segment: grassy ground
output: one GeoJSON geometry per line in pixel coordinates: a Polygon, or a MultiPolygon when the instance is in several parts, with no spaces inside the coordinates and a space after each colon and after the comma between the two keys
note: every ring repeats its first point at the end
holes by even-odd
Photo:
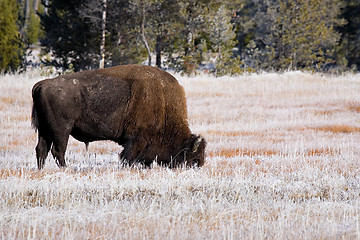
{"type": "Polygon", "coordinates": [[[194,132],[202,134],[208,141],[207,162],[201,170],[171,170],[155,166],[151,169],[123,169],[118,162],[119,146],[110,142],[92,142],[87,153],[84,145],[71,138],[67,153],[67,170],[59,170],[50,156],[43,171],[37,171],[34,149],[38,137],[30,125],[32,84],[43,78],[33,73],[0,76],[0,239],[271,239],[360,239],[360,75],[325,76],[296,72],[283,74],[272,73],[235,77],[214,78],[206,76],[191,78],[177,76],[187,93],[190,126],[194,132]]]}

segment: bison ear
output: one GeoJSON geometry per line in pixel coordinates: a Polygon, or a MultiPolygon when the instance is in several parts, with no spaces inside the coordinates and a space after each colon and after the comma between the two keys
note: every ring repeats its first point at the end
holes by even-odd
{"type": "Polygon", "coordinates": [[[197,136],[197,137],[194,142],[192,150],[193,153],[197,152],[197,151],[199,147],[201,142],[202,142],[203,138],[201,136],[197,136]]]}

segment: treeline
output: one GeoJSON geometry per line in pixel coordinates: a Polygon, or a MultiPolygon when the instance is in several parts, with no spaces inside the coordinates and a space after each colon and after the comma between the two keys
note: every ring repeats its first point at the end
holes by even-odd
{"type": "Polygon", "coordinates": [[[29,45],[39,40],[40,36],[40,21],[35,12],[42,11],[37,7],[41,6],[38,0],[34,0],[30,3],[30,0],[26,0],[26,2],[18,2],[15,0],[0,0],[0,72],[14,71],[20,68],[24,68],[26,63],[26,51],[29,45]],[[32,6],[30,6],[32,2],[32,6]]]}
{"type": "Polygon", "coordinates": [[[360,71],[360,1],[356,0],[234,0],[230,1],[214,0],[42,0],[0,0],[0,71],[7,72],[26,68],[26,50],[33,44],[40,43],[42,51],[42,63],[63,70],[72,70],[76,71],[123,64],[144,63],[173,69],[186,74],[191,74],[203,69],[218,76],[228,74],[238,74],[243,72],[263,70],[270,71],[297,70],[324,71],[360,71]]]}

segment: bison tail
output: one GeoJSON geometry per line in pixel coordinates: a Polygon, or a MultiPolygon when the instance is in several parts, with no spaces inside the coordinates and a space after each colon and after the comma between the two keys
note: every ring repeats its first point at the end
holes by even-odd
{"type": "Polygon", "coordinates": [[[39,118],[38,113],[35,106],[35,102],[40,99],[39,96],[41,88],[41,83],[39,82],[36,84],[35,84],[32,90],[32,96],[33,100],[32,113],[31,117],[32,121],[32,128],[35,129],[35,133],[38,130],[39,126],[39,118]]]}
{"type": "Polygon", "coordinates": [[[36,132],[39,127],[39,124],[38,115],[34,105],[33,104],[32,111],[32,117],[31,115],[32,122],[32,126],[35,130],[36,132]]]}

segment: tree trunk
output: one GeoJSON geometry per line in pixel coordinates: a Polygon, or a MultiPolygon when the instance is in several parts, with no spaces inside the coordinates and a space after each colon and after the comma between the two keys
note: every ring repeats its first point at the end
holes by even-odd
{"type": "Polygon", "coordinates": [[[99,68],[104,68],[105,62],[105,47],[106,29],[106,18],[107,4],[107,0],[103,0],[103,4],[102,19],[101,26],[102,24],[102,31],[100,47],[100,59],[99,68]]]}
{"type": "Polygon", "coordinates": [[[194,48],[194,40],[192,30],[190,30],[187,35],[187,44],[185,50],[185,56],[186,56],[192,53],[194,48]]]}
{"type": "Polygon", "coordinates": [[[30,0],[26,0],[25,3],[25,19],[23,29],[25,29],[26,32],[29,17],[30,11],[30,0]]]}
{"type": "Polygon", "coordinates": [[[142,39],[147,50],[148,54],[148,66],[151,66],[151,53],[149,45],[145,35],[145,23],[146,19],[145,10],[145,5],[144,3],[142,10],[142,15],[143,13],[142,18],[141,29],[141,33],[142,39]]]}
{"type": "Polygon", "coordinates": [[[38,6],[39,0],[34,0],[33,4],[33,8],[35,12],[38,10],[38,6]]]}
{"type": "Polygon", "coordinates": [[[161,37],[159,36],[157,36],[156,41],[156,45],[155,49],[156,53],[156,66],[159,68],[161,68],[161,37]]]}

